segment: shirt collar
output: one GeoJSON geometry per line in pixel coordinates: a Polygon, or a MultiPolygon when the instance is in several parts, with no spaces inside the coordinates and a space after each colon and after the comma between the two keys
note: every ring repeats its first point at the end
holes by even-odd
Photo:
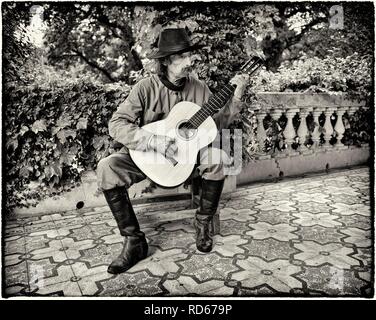
{"type": "Polygon", "coordinates": [[[173,91],[181,91],[184,89],[186,82],[187,78],[186,77],[181,79],[180,83],[177,85],[172,83],[167,79],[166,75],[162,74],[158,74],[158,76],[161,82],[169,89],[173,91]]]}

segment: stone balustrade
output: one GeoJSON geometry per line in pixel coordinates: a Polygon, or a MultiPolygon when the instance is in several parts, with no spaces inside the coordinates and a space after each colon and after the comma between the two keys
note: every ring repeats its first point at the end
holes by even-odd
{"type": "Polygon", "coordinates": [[[284,93],[262,92],[257,94],[257,104],[255,108],[255,114],[257,121],[257,138],[259,149],[255,155],[255,159],[242,168],[242,173],[237,178],[237,183],[241,184],[285,176],[290,176],[355,165],[365,164],[369,159],[369,144],[364,144],[361,148],[343,143],[345,128],[349,128],[349,120],[359,108],[365,108],[365,101],[349,100],[344,93],[335,93],[316,94],[308,93],[284,93]],[[265,151],[267,136],[267,129],[264,125],[265,119],[270,118],[276,121],[280,120],[287,125],[282,127],[284,148],[280,149],[275,148],[265,151]],[[308,124],[313,122],[315,126],[308,124]]]}
{"type": "Polygon", "coordinates": [[[329,94],[284,93],[258,93],[257,97],[260,102],[260,108],[256,110],[256,116],[258,124],[257,129],[257,139],[262,150],[266,137],[266,132],[263,121],[269,114],[273,120],[278,121],[282,115],[286,117],[287,121],[286,125],[283,130],[283,134],[285,141],[285,149],[284,153],[290,154],[313,152],[329,149],[336,148],[340,149],[347,148],[341,141],[345,131],[344,114],[348,119],[361,107],[365,108],[365,101],[357,101],[345,99],[345,95],[337,93],[329,94]],[[315,124],[314,130],[310,131],[307,124],[307,117],[311,115],[315,124]],[[297,131],[293,124],[293,118],[297,116],[301,119],[297,131]],[[321,127],[319,119],[320,115],[325,117],[324,125],[321,127]],[[307,146],[306,141],[310,137],[314,144],[307,146]],[[292,145],[299,140],[299,147],[295,150],[292,145]],[[324,136],[324,144],[320,143],[320,136],[322,132],[324,136]],[[334,127],[332,124],[331,117],[337,118],[334,127]],[[331,144],[332,137],[336,137],[335,143],[331,144]]]}

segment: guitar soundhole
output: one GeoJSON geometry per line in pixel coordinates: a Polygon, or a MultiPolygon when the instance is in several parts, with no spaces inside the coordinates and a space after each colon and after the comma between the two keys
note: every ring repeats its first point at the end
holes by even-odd
{"type": "Polygon", "coordinates": [[[183,121],[179,123],[177,127],[177,135],[182,139],[187,141],[192,139],[196,136],[197,132],[197,129],[195,129],[189,128],[188,123],[187,121],[183,121]]]}

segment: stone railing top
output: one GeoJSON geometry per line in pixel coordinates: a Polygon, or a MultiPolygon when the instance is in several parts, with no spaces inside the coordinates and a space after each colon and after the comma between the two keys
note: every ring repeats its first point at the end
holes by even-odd
{"type": "Polygon", "coordinates": [[[365,105],[365,100],[356,100],[349,99],[346,93],[335,92],[325,93],[314,93],[292,92],[284,93],[286,92],[259,92],[255,94],[260,104],[258,108],[265,110],[276,109],[305,108],[312,108],[319,107],[323,108],[334,107],[359,107],[365,105]]]}

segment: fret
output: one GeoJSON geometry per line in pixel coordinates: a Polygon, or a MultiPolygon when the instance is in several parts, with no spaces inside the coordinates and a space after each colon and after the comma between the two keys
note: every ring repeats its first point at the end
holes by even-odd
{"type": "Polygon", "coordinates": [[[222,100],[221,103],[226,103],[232,93],[232,91],[229,91],[229,89],[225,87],[222,87],[214,96],[219,99],[222,100]]]}
{"type": "Polygon", "coordinates": [[[202,112],[200,109],[195,115],[195,119],[198,119],[200,121],[201,120],[201,116],[202,112]]]}
{"type": "Polygon", "coordinates": [[[203,107],[203,109],[207,109],[211,111],[209,112],[214,112],[215,110],[215,105],[213,110],[213,107],[210,103],[210,99],[203,107]]]}
{"type": "Polygon", "coordinates": [[[200,117],[201,123],[205,121],[207,118],[211,116],[211,114],[208,114],[210,115],[200,113],[200,117]]]}
{"type": "Polygon", "coordinates": [[[197,128],[200,124],[200,121],[197,116],[196,116],[194,120],[195,122],[195,126],[197,126],[197,128]]]}
{"type": "Polygon", "coordinates": [[[213,115],[212,114],[216,111],[212,109],[209,104],[207,104],[205,105],[201,108],[199,112],[200,114],[203,113],[207,116],[213,115]]]}
{"type": "Polygon", "coordinates": [[[211,114],[210,110],[205,109],[201,109],[199,112],[200,117],[201,115],[205,117],[205,118],[211,115],[211,114]],[[208,110],[208,114],[207,112],[208,110]]]}
{"type": "Polygon", "coordinates": [[[200,120],[200,124],[198,125],[200,125],[209,117],[207,117],[203,115],[199,115],[198,117],[200,120]]]}
{"type": "Polygon", "coordinates": [[[206,105],[200,109],[199,113],[203,113],[208,116],[210,115],[212,110],[211,109],[206,107],[206,105]],[[205,112],[209,111],[208,112],[208,113],[205,112]]]}
{"type": "Polygon", "coordinates": [[[227,100],[229,98],[227,97],[222,95],[221,91],[219,91],[218,94],[219,95],[223,97],[223,99],[227,100]]]}
{"type": "Polygon", "coordinates": [[[197,117],[199,118],[198,121],[198,127],[206,120],[206,116],[205,118],[197,117]]]}
{"type": "MultiPolygon", "coordinates": [[[[236,89],[236,85],[231,85],[233,84],[229,83],[224,86],[208,99],[210,100],[204,104],[191,118],[188,122],[191,126],[197,129],[208,117],[213,115],[221,109],[230,99],[236,89]]],[[[259,66],[250,72],[253,73],[257,70],[260,65],[261,60],[259,59],[256,60],[253,58],[246,63],[242,68],[243,72],[244,70],[248,71],[256,65],[259,64],[259,66]]]]}
{"type": "MultiPolygon", "coordinates": [[[[208,103],[213,103],[214,105],[214,101],[217,102],[214,97],[208,101],[210,102],[208,103]]],[[[221,107],[221,106],[219,103],[219,108],[217,107],[219,110],[221,107]]]]}
{"type": "Polygon", "coordinates": [[[202,122],[203,117],[204,117],[206,116],[202,116],[200,110],[199,112],[195,114],[195,119],[199,124],[199,126],[202,122]]]}
{"type": "Polygon", "coordinates": [[[231,95],[233,94],[233,90],[236,89],[232,86],[231,85],[232,89],[228,88],[226,87],[228,86],[226,86],[222,89],[227,91],[228,89],[228,94],[231,95]]]}
{"type": "Polygon", "coordinates": [[[213,97],[213,101],[214,100],[219,103],[221,107],[224,105],[227,100],[226,98],[226,101],[222,101],[224,100],[222,99],[216,95],[217,96],[213,97]]]}
{"type": "Polygon", "coordinates": [[[230,90],[231,94],[232,93],[234,92],[232,91],[236,89],[236,85],[229,84],[224,87],[229,90],[230,90]]]}
{"type": "Polygon", "coordinates": [[[188,121],[192,122],[193,126],[193,127],[197,129],[199,125],[199,124],[196,120],[195,118],[194,120],[194,116],[188,121]]]}
{"type": "Polygon", "coordinates": [[[209,112],[209,114],[210,116],[214,114],[214,112],[215,114],[217,110],[214,106],[214,110],[213,107],[209,106],[208,105],[207,109],[209,112]]]}
{"type": "Polygon", "coordinates": [[[210,116],[211,116],[211,115],[210,111],[209,113],[207,113],[203,111],[200,115],[201,118],[201,114],[203,116],[204,120],[210,116]]]}
{"type": "Polygon", "coordinates": [[[210,97],[208,102],[204,104],[200,110],[199,110],[191,117],[190,122],[192,122],[195,128],[197,128],[210,116],[214,114],[220,110],[228,101],[235,90],[235,86],[229,84],[225,86],[215,94],[210,97]]]}
{"type": "Polygon", "coordinates": [[[203,114],[202,115],[203,111],[201,110],[199,110],[195,115],[196,118],[200,120],[198,121],[201,122],[202,120],[202,118],[204,118],[208,116],[209,115],[203,114]]]}

